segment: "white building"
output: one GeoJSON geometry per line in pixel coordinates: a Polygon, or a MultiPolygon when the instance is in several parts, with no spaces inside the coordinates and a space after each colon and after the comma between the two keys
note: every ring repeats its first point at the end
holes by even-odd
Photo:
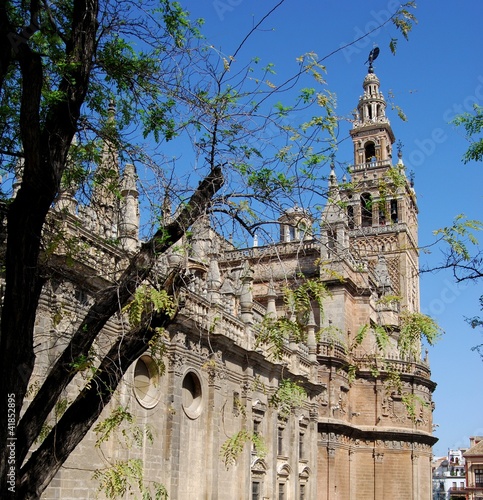
{"type": "Polygon", "coordinates": [[[466,486],[465,473],[465,459],[463,455],[467,451],[466,447],[455,450],[448,449],[448,456],[435,459],[433,462],[433,500],[453,500],[466,499],[465,486],[466,486]]]}

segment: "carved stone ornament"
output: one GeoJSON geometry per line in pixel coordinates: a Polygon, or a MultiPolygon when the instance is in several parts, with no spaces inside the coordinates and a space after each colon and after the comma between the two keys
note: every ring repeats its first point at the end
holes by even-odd
{"type": "Polygon", "coordinates": [[[327,406],[329,402],[328,397],[327,390],[325,390],[318,394],[315,399],[318,405],[323,406],[327,406]]]}
{"type": "Polygon", "coordinates": [[[264,460],[259,458],[258,457],[252,465],[251,468],[252,475],[257,476],[261,476],[265,474],[267,470],[267,466],[264,460]]]}
{"type": "Polygon", "coordinates": [[[177,375],[181,375],[183,371],[184,361],[184,357],[180,354],[176,352],[171,352],[173,353],[168,354],[169,364],[170,370],[175,372],[177,375]]]}
{"type": "Polygon", "coordinates": [[[407,408],[403,401],[401,396],[392,394],[388,399],[388,403],[389,413],[390,419],[394,422],[400,423],[404,423],[409,417],[407,408]]]}

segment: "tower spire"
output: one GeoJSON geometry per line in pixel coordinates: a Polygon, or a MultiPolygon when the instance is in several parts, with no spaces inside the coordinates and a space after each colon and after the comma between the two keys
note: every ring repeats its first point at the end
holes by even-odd
{"type": "Polygon", "coordinates": [[[392,164],[392,145],[396,140],[386,113],[386,101],[380,89],[380,81],[370,66],[362,85],[364,91],[358,102],[356,115],[353,124],[353,128],[350,132],[354,146],[354,171],[361,170],[386,168],[392,164]]]}
{"type": "Polygon", "coordinates": [[[136,183],[136,171],[133,164],[126,164],[121,183],[121,195],[122,199],[119,217],[119,236],[124,247],[129,251],[135,251],[139,243],[139,217],[140,219],[138,197],[139,195],[136,183]]]}
{"type": "Polygon", "coordinates": [[[111,100],[109,105],[106,126],[106,135],[103,141],[101,160],[95,174],[95,182],[91,199],[91,209],[94,213],[94,218],[97,219],[100,231],[106,238],[117,238],[119,218],[119,193],[121,181],[119,165],[119,160],[117,148],[115,143],[110,136],[109,132],[114,130],[116,125],[115,120],[115,106],[113,101],[111,100]]]}

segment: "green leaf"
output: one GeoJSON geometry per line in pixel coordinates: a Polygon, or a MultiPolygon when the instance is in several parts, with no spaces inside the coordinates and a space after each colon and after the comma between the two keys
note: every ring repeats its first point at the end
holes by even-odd
{"type": "Polygon", "coordinates": [[[269,401],[269,405],[277,409],[280,415],[287,417],[294,409],[302,407],[303,403],[307,399],[307,394],[304,388],[298,383],[289,379],[282,379],[279,384],[279,386],[276,391],[271,397],[269,401]]]}
{"type": "Polygon", "coordinates": [[[407,356],[411,359],[418,359],[420,355],[421,341],[424,338],[429,345],[434,345],[444,332],[439,326],[434,319],[424,314],[417,312],[402,311],[400,318],[400,330],[398,340],[398,346],[400,351],[403,356],[407,356]]]}
{"type": "Polygon", "coordinates": [[[233,435],[224,442],[221,447],[220,454],[227,468],[235,464],[237,460],[243,451],[246,443],[251,442],[254,444],[258,457],[263,458],[266,454],[266,446],[263,439],[259,434],[250,432],[244,429],[243,429],[233,435]]]}

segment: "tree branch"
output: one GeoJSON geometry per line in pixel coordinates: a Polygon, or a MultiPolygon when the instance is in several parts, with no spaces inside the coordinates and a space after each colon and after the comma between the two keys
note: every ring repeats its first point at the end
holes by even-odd
{"type": "Polygon", "coordinates": [[[220,167],[214,167],[200,184],[178,216],[172,223],[157,231],[155,235],[141,247],[140,251],[132,258],[129,265],[120,278],[116,286],[106,288],[91,307],[67,346],[50,371],[37,394],[26,410],[17,428],[17,457],[21,464],[62,392],[72,380],[75,374],[72,369],[72,362],[83,354],[87,354],[98,334],[112,315],[125,305],[137,288],[149,275],[159,255],[165,253],[205,211],[214,195],[223,186],[223,175],[220,167]]]}
{"type": "MultiPolygon", "coordinates": [[[[119,383],[129,367],[148,347],[149,342],[156,332],[156,328],[165,328],[174,318],[161,313],[152,318],[146,313],[140,326],[135,328],[128,333],[119,336],[96,370],[96,375],[76,398],[40,446],[32,455],[22,469],[19,488],[19,498],[30,499],[37,499],[70,454],[81,441],[98,418],[102,411],[110,401],[119,383]]],[[[177,295],[183,284],[182,280],[173,272],[168,278],[163,287],[170,295],[177,295]]]]}

